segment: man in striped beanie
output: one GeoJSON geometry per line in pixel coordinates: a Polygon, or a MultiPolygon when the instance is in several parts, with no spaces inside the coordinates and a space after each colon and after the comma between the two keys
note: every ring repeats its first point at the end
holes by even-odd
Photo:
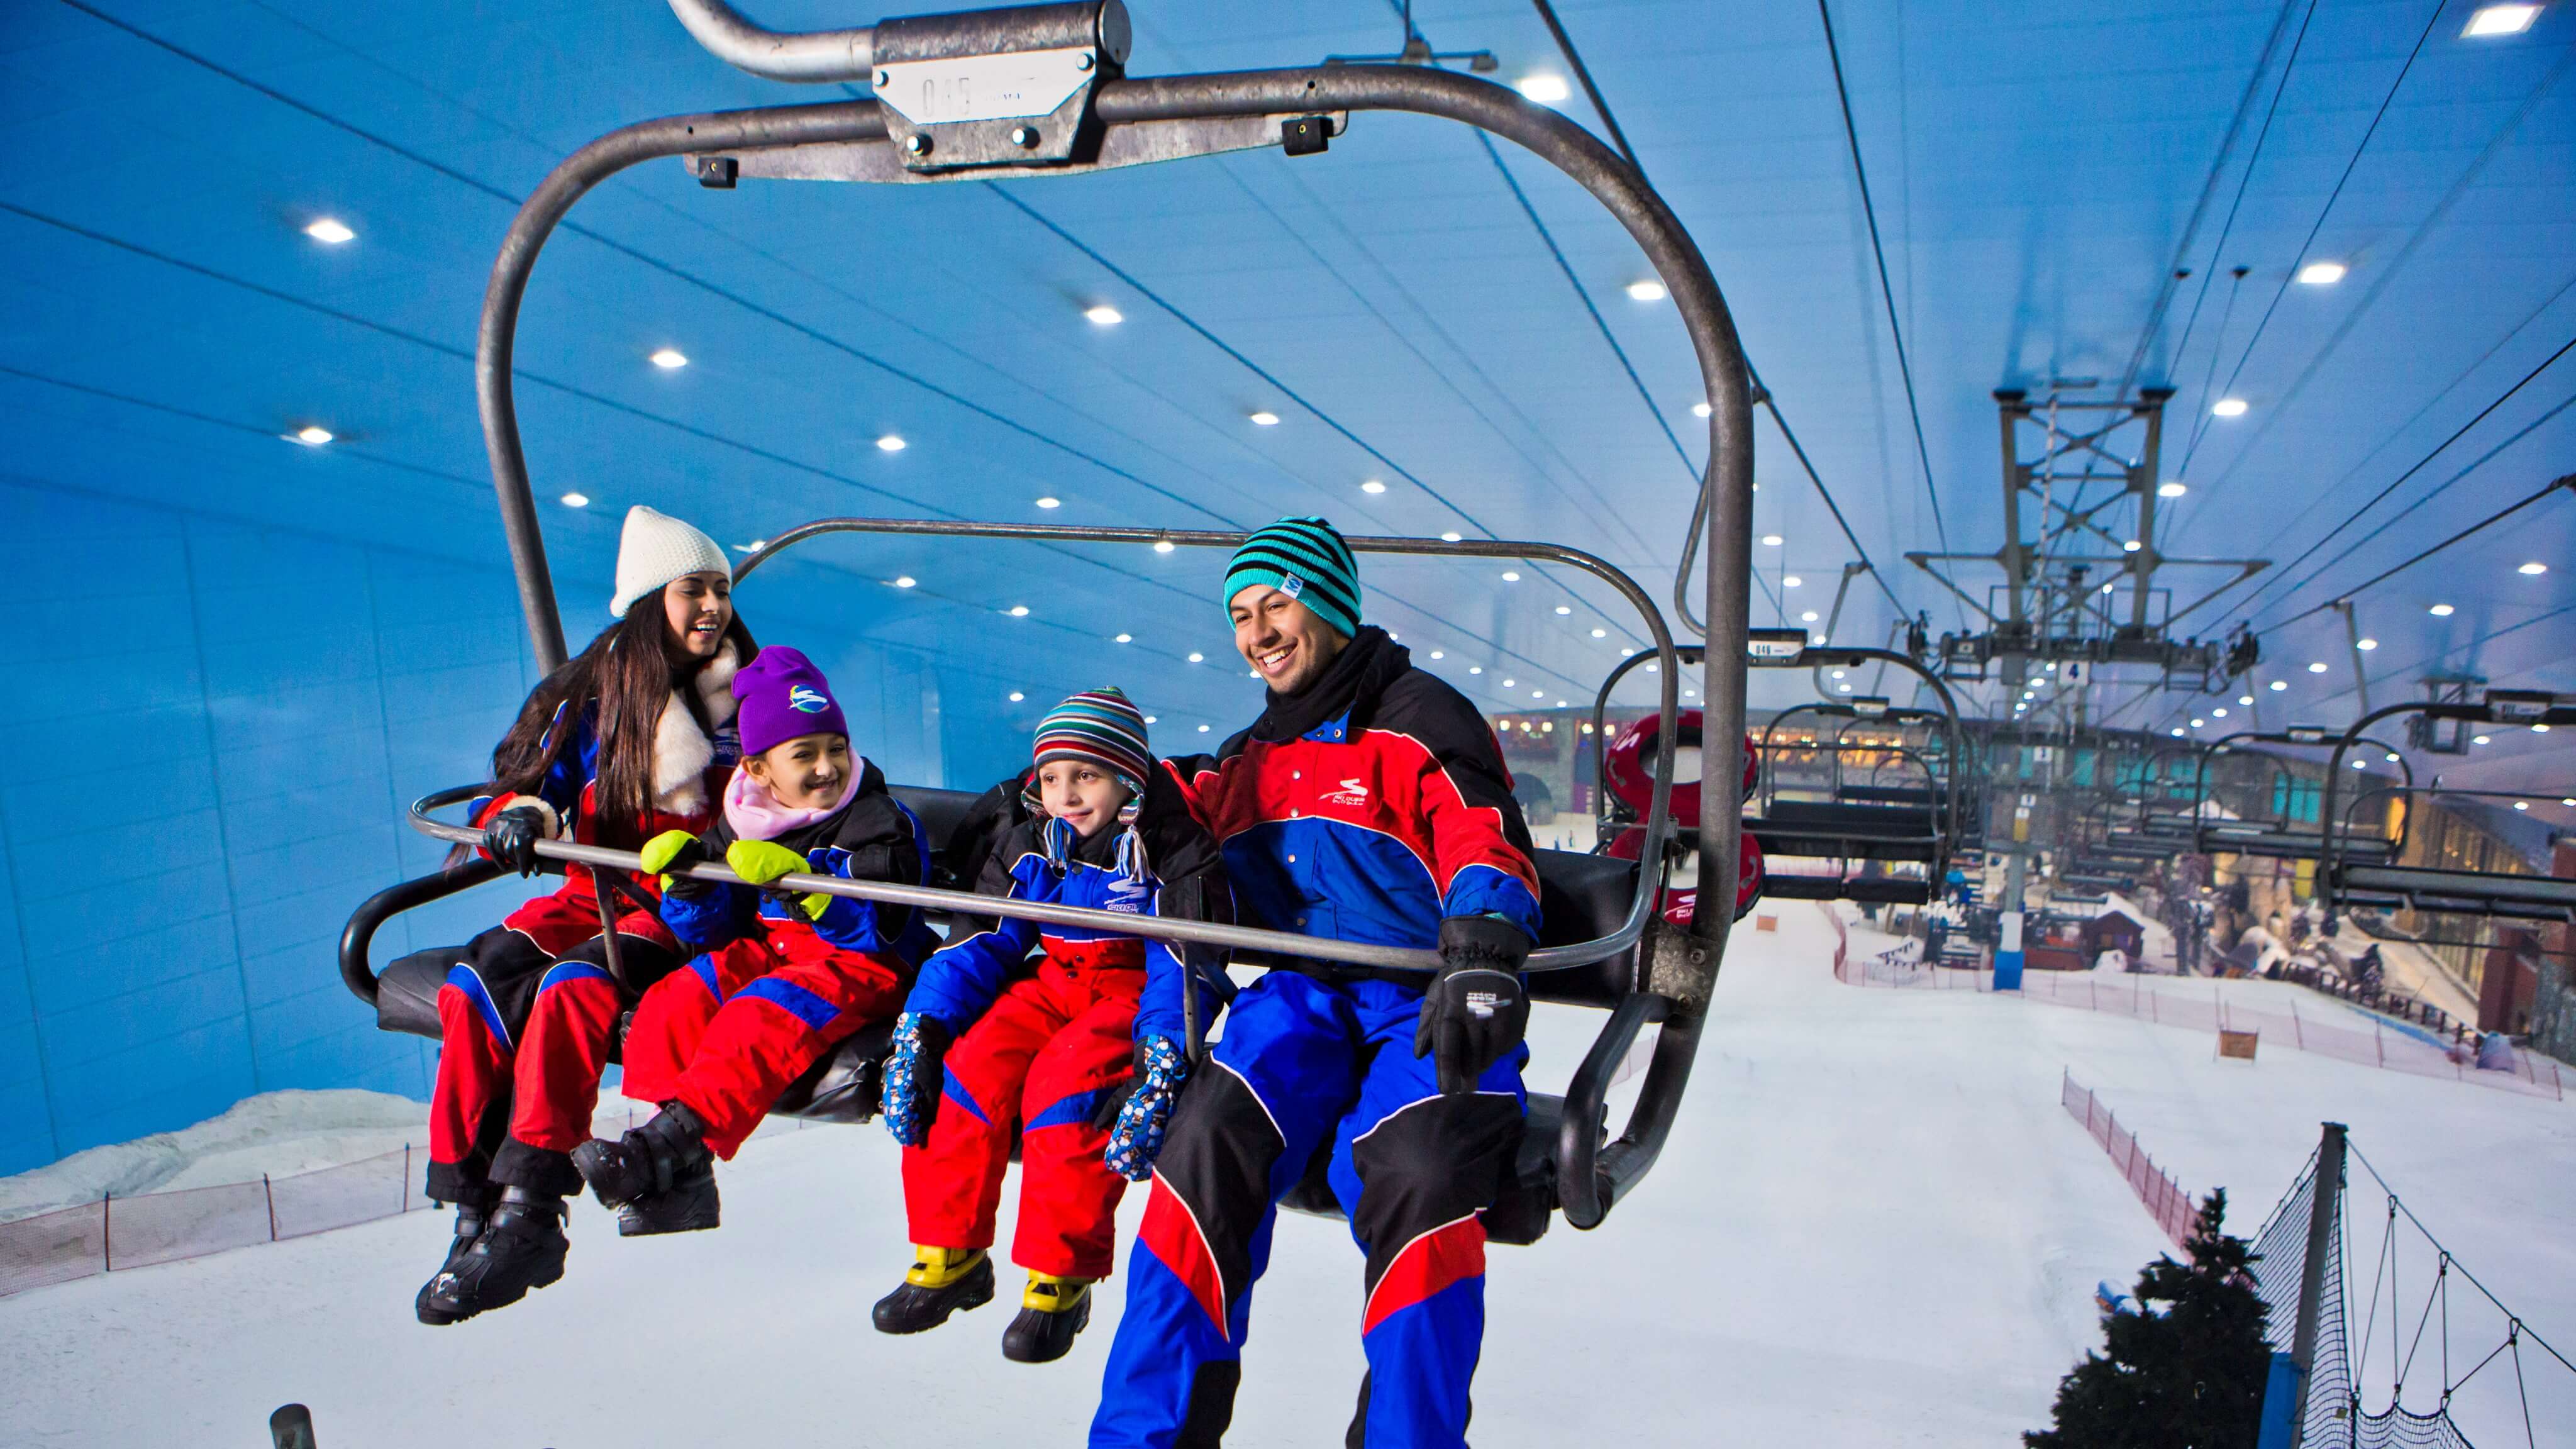
{"type": "Polygon", "coordinates": [[[1240,653],[1269,687],[1264,713],[1213,756],[1165,762],[1214,836],[1246,920],[1278,932],[1439,951],[1437,972],[1370,970],[1286,957],[1234,999],[1213,1060],[1174,1111],[1131,1263],[1130,1288],[1089,1442],[1096,1449],[1214,1443],[1230,1419],[1253,1283],[1265,1266],[1277,1199],[1328,1146],[1331,1186],[1365,1255],[1363,1341],[1368,1367],[1349,1441],[1376,1449],[1464,1449],[1469,1387],[1483,1337],[1484,1208],[1492,1204],[1523,1135],[1526,999],[1518,973],[1539,930],[1538,883],[1529,839],[1492,731],[1469,700],[1424,670],[1384,630],[1361,624],[1361,592],[1351,548],[1325,519],[1298,516],[1251,533],[1232,558],[1222,596],[1240,653]]]}
{"type": "MultiPolygon", "coordinates": [[[[887,1127],[903,1146],[903,1175],[913,1257],[904,1282],[874,1307],[873,1324],[884,1333],[920,1333],[993,1298],[995,1214],[1015,1125],[1021,1142],[1022,1195],[1012,1259],[1030,1274],[1019,1314],[1002,1338],[1006,1358],[1033,1363],[1062,1357],[1089,1319],[1091,1287],[1113,1268],[1115,1211],[1128,1178],[1144,1176],[1210,1013],[1222,967],[1129,934],[1007,918],[960,927],[957,940],[927,961],[899,1019],[882,1101],[887,1127]]],[[[1029,820],[1015,827],[983,865],[978,893],[1128,914],[1232,919],[1216,849],[1171,780],[1155,771],[1142,712],[1117,688],[1076,693],[1050,711],[1035,734],[1029,820]]]]}

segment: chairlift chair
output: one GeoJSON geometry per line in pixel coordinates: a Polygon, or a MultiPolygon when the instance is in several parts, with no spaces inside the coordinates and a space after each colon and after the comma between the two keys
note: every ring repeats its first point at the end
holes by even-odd
{"type": "MultiPolygon", "coordinates": [[[[520,309],[541,246],[577,201],[605,179],[650,160],[675,159],[711,191],[771,177],[907,185],[1074,175],[1277,145],[1291,157],[1324,154],[1358,113],[1393,110],[1456,120],[1516,143],[1584,186],[1636,239],[1688,330],[1711,406],[1709,463],[1698,495],[1708,553],[1704,706],[1729,765],[1743,732],[1752,488],[1750,376],[1721,294],[1697,246],[1646,180],[1578,124],[1495,83],[1430,67],[1363,64],[1167,77],[1126,76],[1129,22],[1118,0],[890,19],[872,28],[790,35],[761,30],[720,0],[669,0],[707,49],[752,73],[799,82],[873,81],[875,96],[664,118],[621,128],[574,152],[527,199],[504,239],[483,307],[475,377],[505,534],[539,668],[557,668],[567,656],[515,410],[513,360],[520,309]],[[991,88],[960,83],[1047,71],[1048,85],[1013,87],[1028,114],[992,116],[991,88]],[[969,91],[988,101],[979,109],[954,105],[969,91]]],[[[1676,923],[1654,909],[1671,874],[1670,756],[1657,761],[1642,863],[1539,850],[1545,936],[1528,963],[1533,997],[1608,1012],[1564,1099],[1533,1093],[1519,1160],[1487,1222],[1496,1241],[1534,1241],[1558,1209],[1578,1228],[1594,1228],[1655,1164],[1685,1091],[1729,929],[1727,911],[1699,911],[1676,923]],[[1615,1139],[1606,1123],[1608,1086],[1648,1024],[1660,1027],[1634,1110],[1615,1139]]],[[[1210,947],[1429,973],[1437,952],[983,897],[962,891],[796,874],[778,886],[912,906],[1107,928],[1210,947]]],[[[358,908],[342,937],[341,975],[386,1029],[435,1035],[435,984],[454,952],[413,953],[378,973],[368,955],[376,931],[391,917],[496,879],[489,862],[469,860],[377,893],[358,908]]],[[[785,549],[831,532],[1231,550],[1241,533],[917,519],[824,518],[777,534],[738,566],[740,580],[785,549]]],[[[1537,542],[1353,536],[1355,552],[1555,562],[1593,574],[1638,609],[1663,668],[1658,720],[1675,723],[1681,654],[1653,601],[1621,570],[1578,550],[1537,542]]],[[[849,1122],[872,1114],[885,1033],[856,1036],[784,1094],[779,1110],[849,1122]]],[[[1696,827],[1702,889],[1731,877],[1739,846],[1735,812],[1705,812],[1696,827]]],[[[471,846],[478,833],[437,816],[481,789],[463,785],[421,798],[408,822],[432,838],[471,846]]],[[[638,870],[635,853],[549,840],[535,847],[552,869],[638,870]]],[[[941,840],[967,805],[965,793],[898,786],[895,792],[941,840]]],[[[1307,1211],[1340,1212],[1317,1171],[1283,1202],[1307,1211]]],[[[710,882],[738,879],[712,863],[688,872],[710,882]]]]}

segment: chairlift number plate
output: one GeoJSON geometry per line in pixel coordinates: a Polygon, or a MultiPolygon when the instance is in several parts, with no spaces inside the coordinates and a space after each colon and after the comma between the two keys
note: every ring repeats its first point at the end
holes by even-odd
{"type": "Polygon", "coordinates": [[[881,66],[876,98],[918,126],[1049,116],[1093,76],[1097,53],[1086,47],[892,63],[881,66]]]}

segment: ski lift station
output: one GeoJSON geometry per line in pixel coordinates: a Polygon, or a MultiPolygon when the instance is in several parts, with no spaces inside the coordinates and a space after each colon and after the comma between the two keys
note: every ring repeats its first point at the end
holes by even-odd
{"type": "Polygon", "coordinates": [[[2576,0],[2155,0],[2120,6],[1909,0],[1094,0],[892,16],[833,0],[0,0],[0,513],[20,655],[0,727],[0,1445],[1301,1445],[2576,1446],[2576,0]]]}

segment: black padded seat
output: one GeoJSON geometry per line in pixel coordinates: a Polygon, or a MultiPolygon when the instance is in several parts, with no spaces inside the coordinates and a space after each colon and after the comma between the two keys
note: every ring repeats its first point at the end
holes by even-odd
{"type": "Polygon", "coordinates": [[[1928,861],[1938,852],[1940,832],[1936,813],[1900,807],[1813,801],[1774,800],[1764,817],[1746,819],[1744,828],[1756,836],[1766,855],[1928,861]]]}
{"type": "Polygon", "coordinates": [[[1769,871],[1764,877],[1763,894],[1766,899],[1803,900],[1845,900],[1865,904],[1927,904],[1932,897],[1932,887],[1927,881],[1897,877],[1848,877],[1769,871]]]}
{"type": "Polygon", "coordinates": [[[2342,864],[2334,874],[2342,905],[2391,909],[2404,905],[2419,911],[2540,921],[2576,921],[2576,880],[2545,876],[2416,868],[2363,864],[2342,864]]]}

